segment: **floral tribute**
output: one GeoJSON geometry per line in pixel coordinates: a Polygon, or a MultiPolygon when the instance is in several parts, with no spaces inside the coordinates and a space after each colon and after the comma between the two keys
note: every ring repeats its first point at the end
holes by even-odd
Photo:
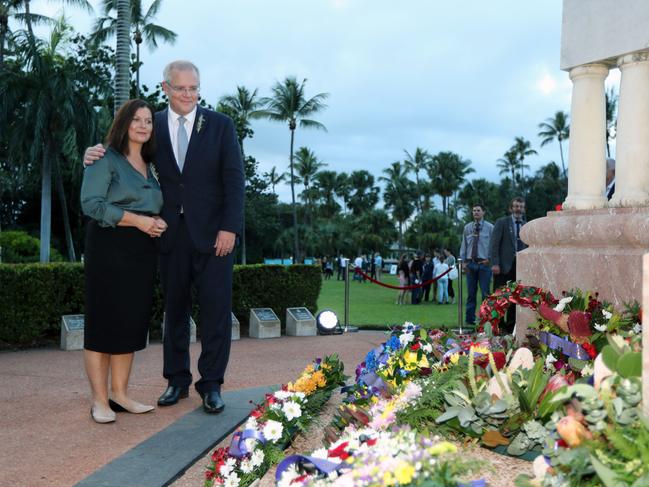
{"type": "Polygon", "coordinates": [[[649,422],[639,414],[641,361],[640,312],[638,304],[628,305],[621,314],[593,294],[574,289],[558,298],[540,288],[513,284],[490,297],[482,306],[484,327],[478,334],[459,336],[439,330],[426,330],[409,323],[392,330],[386,342],[370,351],[356,369],[355,384],[346,387],[347,397],[331,424],[325,429],[325,447],[308,455],[286,458],[277,470],[278,485],[460,485],[479,465],[466,462],[445,439],[474,443],[508,455],[534,460],[535,478],[518,478],[517,485],[531,486],[610,485],[649,485],[649,422]],[[510,337],[493,334],[510,304],[522,304],[536,311],[538,336],[530,336],[528,346],[516,348],[510,337]]]}
{"type": "Polygon", "coordinates": [[[269,468],[281,460],[283,449],[287,446],[298,431],[305,431],[306,427],[328,399],[335,388],[344,384],[346,378],[343,373],[344,366],[335,354],[321,359],[317,359],[304,370],[295,383],[286,384],[279,390],[271,394],[266,394],[265,401],[254,409],[242,428],[234,434],[229,448],[220,448],[213,452],[210,464],[205,473],[205,487],[217,485],[232,486],[245,486],[264,475],[269,468]]]}

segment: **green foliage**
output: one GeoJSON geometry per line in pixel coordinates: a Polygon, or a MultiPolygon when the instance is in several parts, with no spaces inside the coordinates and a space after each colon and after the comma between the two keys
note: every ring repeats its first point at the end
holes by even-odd
{"type": "MultiPolygon", "coordinates": [[[[76,263],[54,264],[0,264],[0,344],[4,346],[28,346],[44,340],[56,339],[59,335],[61,316],[67,314],[80,314],[84,312],[84,278],[83,265],[76,263]]],[[[251,266],[235,266],[233,280],[233,311],[243,327],[247,325],[249,317],[249,309],[253,307],[272,307],[283,323],[287,307],[306,307],[315,313],[321,283],[320,270],[313,266],[272,266],[255,265],[251,266]]],[[[160,284],[156,287],[152,319],[149,330],[157,333],[162,319],[163,304],[160,284]]],[[[193,316],[198,317],[199,309],[194,299],[193,316]]]]}
{"type": "MultiPolygon", "coordinates": [[[[0,233],[0,248],[2,248],[2,263],[34,263],[39,261],[40,243],[39,239],[31,236],[27,233],[23,231],[4,231],[0,233]]],[[[51,248],[51,261],[62,261],[63,257],[55,249],[51,248]]]]}

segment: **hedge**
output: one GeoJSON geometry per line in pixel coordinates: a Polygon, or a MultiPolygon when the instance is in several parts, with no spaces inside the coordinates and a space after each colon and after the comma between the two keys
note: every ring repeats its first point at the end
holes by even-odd
{"type": "MultiPolygon", "coordinates": [[[[84,314],[84,269],[81,263],[55,263],[51,264],[0,264],[0,345],[5,346],[28,346],[59,338],[62,314],[84,314]]],[[[320,270],[317,266],[296,265],[290,266],[268,265],[247,265],[234,267],[233,288],[233,311],[240,322],[243,330],[247,329],[250,307],[272,307],[285,327],[286,307],[306,307],[315,314],[321,286],[320,270]]],[[[155,335],[159,334],[163,308],[161,286],[157,284],[150,331],[155,335]]],[[[193,313],[200,330],[199,310],[195,299],[193,313]]]]}

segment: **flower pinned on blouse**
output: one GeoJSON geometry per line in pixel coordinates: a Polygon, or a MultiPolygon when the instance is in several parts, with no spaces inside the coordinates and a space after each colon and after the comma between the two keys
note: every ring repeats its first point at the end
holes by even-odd
{"type": "Polygon", "coordinates": [[[206,122],[205,118],[203,114],[200,114],[198,119],[197,121],[196,132],[199,133],[200,133],[203,127],[205,126],[206,122]]]}
{"type": "Polygon", "coordinates": [[[155,164],[153,164],[153,163],[149,165],[151,172],[151,173],[155,180],[159,183],[159,177],[155,164]]]}

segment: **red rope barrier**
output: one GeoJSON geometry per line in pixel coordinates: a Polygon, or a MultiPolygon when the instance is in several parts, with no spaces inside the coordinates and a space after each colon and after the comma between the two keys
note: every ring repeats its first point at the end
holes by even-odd
{"type": "Polygon", "coordinates": [[[403,287],[387,284],[372,278],[361,270],[360,268],[354,268],[355,273],[362,275],[365,278],[374,283],[387,288],[399,290],[409,290],[418,288],[423,287],[432,283],[438,280],[449,273],[450,273],[453,268],[451,267],[446,271],[442,274],[432,279],[417,285],[403,286],[403,287]]]}

